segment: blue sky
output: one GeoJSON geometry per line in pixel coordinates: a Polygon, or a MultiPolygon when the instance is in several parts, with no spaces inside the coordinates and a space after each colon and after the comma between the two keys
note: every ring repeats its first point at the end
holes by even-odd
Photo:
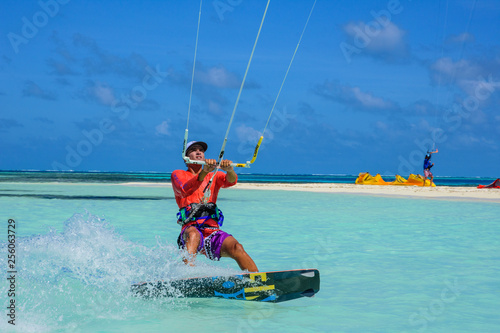
{"type": "MultiPolygon", "coordinates": [[[[492,0],[422,1],[334,1],[318,0],[269,124],[257,160],[250,169],[241,169],[237,172],[273,173],[357,174],[361,172],[408,175],[422,172],[422,161],[426,150],[437,146],[439,153],[433,156],[435,176],[500,176],[500,38],[500,2],[492,0]]],[[[19,1],[7,0],[0,3],[2,18],[0,22],[0,170],[28,170],[170,171],[183,167],[181,152],[187,117],[199,6],[199,1],[93,1],[63,0],[19,1]]],[[[204,140],[209,144],[208,157],[216,157],[221,147],[267,1],[263,0],[204,0],[202,9],[189,129],[189,140],[204,140]]],[[[225,157],[236,162],[248,161],[263,130],[314,0],[271,0],[260,36],[229,134],[225,157]]]]}

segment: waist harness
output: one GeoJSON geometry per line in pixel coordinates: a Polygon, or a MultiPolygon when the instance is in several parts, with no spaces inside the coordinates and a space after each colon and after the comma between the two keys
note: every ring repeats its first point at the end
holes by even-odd
{"type": "Polygon", "coordinates": [[[210,202],[206,204],[193,203],[185,207],[181,208],[177,214],[177,223],[182,226],[192,221],[212,219],[216,221],[220,227],[223,223],[224,217],[221,211],[216,204],[210,202]]]}

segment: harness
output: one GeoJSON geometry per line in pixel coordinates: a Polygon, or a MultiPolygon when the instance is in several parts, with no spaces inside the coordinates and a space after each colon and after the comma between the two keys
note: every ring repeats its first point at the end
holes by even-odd
{"type": "MultiPolygon", "coordinates": [[[[198,249],[199,252],[204,247],[210,247],[210,239],[215,233],[212,234],[204,239],[202,230],[207,229],[217,230],[218,228],[205,225],[205,220],[212,219],[216,221],[219,227],[223,224],[224,217],[220,209],[213,203],[210,202],[205,204],[193,203],[185,207],[181,208],[177,214],[177,223],[182,226],[182,230],[177,240],[178,248],[182,248],[186,245],[182,236],[184,231],[190,224],[195,227],[199,231],[203,241],[201,243],[198,249]],[[201,220],[201,222],[197,221],[201,220]]],[[[207,251],[206,253],[211,253],[211,251],[207,251]]]]}
{"type": "Polygon", "coordinates": [[[224,217],[221,210],[217,206],[215,203],[210,202],[205,204],[193,203],[185,207],[181,208],[177,214],[177,223],[183,227],[188,223],[199,220],[203,220],[203,223],[197,223],[197,228],[203,228],[204,220],[211,219],[216,221],[219,226],[223,226],[224,217]]]}

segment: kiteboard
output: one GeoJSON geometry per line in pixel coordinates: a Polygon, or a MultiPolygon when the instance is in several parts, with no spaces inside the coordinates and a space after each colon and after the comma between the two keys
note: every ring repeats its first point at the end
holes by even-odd
{"type": "Polygon", "coordinates": [[[238,300],[272,302],[281,302],[304,297],[312,297],[320,290],[320,275],[318,270],[314,269],[296,270],[268,272],[246,273],[228,276],[217,276],[181,279],[166,281],[132,283],[131,290],[132,294],[139,297],[148,298],[171,297],[186,297],[207,298],[212,297],[238,300]]]}

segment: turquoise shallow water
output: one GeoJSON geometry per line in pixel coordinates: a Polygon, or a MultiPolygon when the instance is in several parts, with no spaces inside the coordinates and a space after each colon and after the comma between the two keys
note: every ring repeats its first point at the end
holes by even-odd
{"type": "MultiPolygon", "coordinates": [[[[41,171],[4,171],[0,170],[0,182],[32,182],[87,183],[116,183],[139,182],[145,183],[150,182],[164,182],[170,180],[170,173],[154,172],[67,172],[41,171]]],[[[359,174],[347,175],[323,174],[265,174],[239,173],[239,182],[252,183],[355,183],[359,174]]],[[[485,185],[490,184],[498,178],[484,177],[457,177],[435,176],[434,183],[438,186],[450,186],[475,187],[480,184],[485,185]]],[[[395,175],[382,175],[383,179],[390,182],[395,180],[395,175]]]]}
{"type": "Polygon", "coordinates": [[[0,285],[3,312],[0,322],[0,332],[174,332],[187,330],[202,332],[500,332],[500,267],[500,217],[496,203],[375,197],[371,196],[298,192],[228,189],[220,193],[219,204],[226,218],[223,229],[232,234],[244,245],[262,271],[308,268],[318,268],[321,273],[321,290],[315,297],[276,304],[268,304],[230,300],[173,298],[148,301],[132,297],[127,293],[131,282],[175,277],[237,273],[237,265],[229,259],[213,262],[200,257],[196,268],[184,267],[175,243],[179,229],[175,221],[176,206],[170,187],[137,187],[109,184],[5,183],[0,183],[0,267],[7,272],[7,227],[9,218],[16,220],[16,326],[8,325],[7,311],[9,283],[5,280],[0,285]]]}

